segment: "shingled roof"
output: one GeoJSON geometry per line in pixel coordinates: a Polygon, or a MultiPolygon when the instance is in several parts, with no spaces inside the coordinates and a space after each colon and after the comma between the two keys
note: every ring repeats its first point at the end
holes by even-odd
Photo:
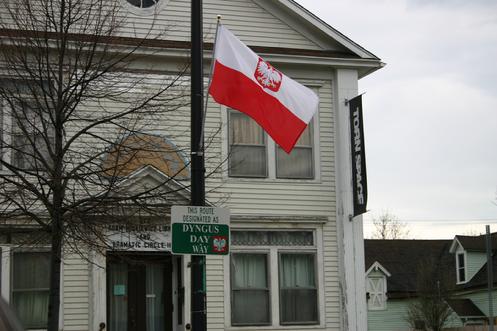
{"type": "MultiPolygon", "coordinates": [[[[486,234],[476,236],[465,236],[457,235],[455,238],[463,247],[466,251],[486,251],[486,234]]],[[[497,248],[497,233],[491,233],[492,245],[494,252],[497,248]]]]}
{"type": "Polygon", "coordinates": [[[446,301],[452,309],[457,315],[461,317],[472,318],[485,318],[485,314],[475,305],[471,299],[450,299],[446,301]]]}
{"type": "Polygon", "coordinates": [[[430,260],[439,265],[442,271],[449,276],[449,280],[455,284],[455,260],[453,255],[449,251],[452,240],[365,240],[365,259],[366,263],[365,270],[368,270],[374,262],[378,262],[387,270],[391,273],[391,277],[387,277],[387,289],[389,298],[398,297],[403,297],[414,295],[417,291],[417,283],[419,266],[421,262],[430,260]]]}

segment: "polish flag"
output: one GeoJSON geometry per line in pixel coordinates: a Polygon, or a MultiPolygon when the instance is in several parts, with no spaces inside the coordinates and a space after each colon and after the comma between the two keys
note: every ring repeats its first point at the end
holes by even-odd
{"type": "Polygon", "coordinates": [[[277,70],[270,64],[261,58],[244,44],[227,29],[220,24],[215,45],[215,62],[209,92],[216,102],[245,113],[255,120],[273,139],[283,150],[289,153],[316,112],[318,108],[319,99],[313,91],[289,78],[277,70]]]}

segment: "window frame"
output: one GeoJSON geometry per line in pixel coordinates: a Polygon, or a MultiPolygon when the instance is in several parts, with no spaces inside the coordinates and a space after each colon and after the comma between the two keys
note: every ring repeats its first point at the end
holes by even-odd
{"type": "MultiPolygon", "coordinates": [[[[241,114],[248,117],[249,116],[245,114],[232,109],[228,109],[227,111],[228,143],[228,177],[233,178],[268,178],[269,174],[268,163],[269,165],[269,138],[267,134],[263,129],[259,127],[262,132],[263,142],[264,143],[260,145],[256,144],[233,144],[231,136],[231,127],[230,125],[231,121],[231,117],[233,113],[241,114]],[[258,175],[254,175],[232,174],[231,171],[232,168],[231,163],[231,158],[232,150],[233,146],[250,147],[263,147],[264,149],[265,162],[264,167],[264,174],[258,175]]],[[[259,126],[252,118],[251,121],[255,123],[255,125],[259,126]]]]}
{"type": "MultiPolygon", "coordinates": [[[[15,137],[21,137],[25,135],[21,132],[14,132],[14,127],[19,127],[14,122],[12,114],[6,112],[11,110],[12,106],[8,104],[8,101],[0,97],[0,126],[1,130],[0,137],[0,157],[7,163],[23,171],[31,172],[30,171],[44,172],[43,168],[38,168],[27,165],[21,166],[16,161],[16,154],[18,153],[15,148],[15,137]]],[[[52,143],[55,141],[55,131],[52,127],[52,132],[50,136],[52,143]]],[[[37,137],[44,135],[39,133],[30,135],[32,138],[37,139],[37,137]]],[[[4,171],[8,170],[7,168],[0,165],[0,171],[4,171]]],[[[24,158],[30,158],[34,157],[26,154],[24,158]]],[[[47,149],[47,161],[50,161],[48,153],[48,146],[47,149]]],[[[28,148],[33,146],[29,145],[28,148]]]]}
{"type": "MultiPolygon", "coordinates": [[[[268,232],[284,231],[293,232],[308,231],[313,233],[313,244],[296,246],[282,245],[231,245],[231,253],[267,253],[269,256],[269,280],[270,292],[271,314],[272,319],[270,325],[262,326],[252,326],[253,329],[282,328],[307,328],[311,329],[324,327],[324,293],[322,290],[324,287],[323,263],[322,232],[321,227],[309,227],[309,225],[301,227],[293,227],[289,224],[282,224],[279,226],[239,228],[233,227],[231,231],[240,231],[244,232],[257,231],[270,231],[268,232]],[[284,253],[313,254],[315,259],[314,270],[315,274],[316,284],[317,322],[311,324],[307,323],[289,324],[280,323],[279,272],[279,253],[284,253]]],[[[225,324],[227,329],[236,330],[245,330],[251,326],[245,326],[233,325],[231,319],[231,291],[225,291],[225,324]]],[[[226,257],[224,261],[224,267],[230,274],[225,276],[225,287],[231,289],[231,277],[230,258],[226,257]]]]}
{"type": "MultiPolygon", "coordinates": [[[[317,254],[315,253],[295,251],[296,250],[288,251],[285,249],[278,251],[278,285],[279,313],[280,315],[279,320],[281,326],[306,325],[315,325],[319,324],[319,297],[318,293],[319,289],[318,284],[317,270],[318,272],[317,263],[317,254]],[[286,322],[282,321],[283,312],[282,305],[282,293],[283,287],[280,280],[281,274],[281,270],[282,262],[281,264],[282,255],[310,255],[313,257],[314,277],[314,288],[303,288],[309,290],[313,290],[315,293],[315,301],[317,312],[317,317],[315,321],[286,322]]],[[[295,287],[291,289],[296,289],[295,287]]]]}
{"type": "MultiPolygon", "coordinates": [[[[33,253],[38,254],[48,254],[50,259],[50,248],[40,247],[42,248],[9,248],[9,257],[7,262],[9,269],[9,282],[7,285],[9,295],[8,296],[10,305],[13,305],[14,295],[14,291],[20,292],[24,292],[33,291],[33,289],[21,290],[14,290],[14,260],[16,254],[33,253]]],[[[35,326],[37,327],[26,328],[26,331],[31,330],[44,330],[47,328],[44,326],[35,326]]],[[[36,289],[36,291],[47,291],[47,297],[49,294],[50,282],[47,288],[40,289],[36,289]]],[[[61,264],[61,279],[63,279],[62,266],[61,264]]],[[[60,294],[62,300],[62,290],[60,294]]],[[[50,270],[50,264],[49,267],[50,270]]],[[[58,326],[61,327],[61,325],[58,326]]]]}
{"type": "MultiPolygon", "coordinates": [[[[231,252],[230,257],[230,305],[231,325],[237,327],[269,326],[271,325],[272,321],[271,296],[272,296],[271,285],[270,262],[270,255],[268,251],[239,252],[238,251],[234,252],[231,252]],[[232,300],[234,291],[241,291],[252,290],[247,288],[239,289],[234,288],[234,280],[233,263],[232,261],[233,255],[238,255],[264,255],[265,257],[266,278],[267,288],[262,290],[267,291],[268,305],[268,316],[269,318],[267,323],[233,323],[233,302],[232,300]]],[[[259,287],[253,290],[261,290],[259,287]]]]}
{"type": "Polygon", "coordinates": [[[267,176],[263,177],[257,176],[234,176],[230,174],[230,155],[231,151],[230,126],[230,112],[239,112],[222,105],[222,120],[224,124],[223,137],[223,159],[227,160],[223,169],[223,177],[227,180],[244,181],[248,181],[292,183],[292,184],[299,183],[320,182],[321,178],[320,157],[320,149],[319,130],[320,126],[319,111],[314,115],[311,121],[312,130],[311,134],[312,146],[312,177],[307,177],[277,176],[277,150],[279,147],[267,133],[263,131],[266,141],[266,162],[267,176]]]}

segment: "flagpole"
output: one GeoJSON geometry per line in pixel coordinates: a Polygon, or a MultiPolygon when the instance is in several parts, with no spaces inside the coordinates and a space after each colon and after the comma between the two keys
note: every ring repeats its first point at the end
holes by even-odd
{"type": "MultiPolygon", "coordinates": [[[[192,0],[191,3],[191,205],[196,206],[205,206],[205,166],[203,136],[204,113],[202,108],[203,104],[203,39],[202,16],[202,0],[192,0]]],[[[192,255],[191,260],[191,326],[194,331],[206,331],[206,306],[205,263],[205,256],[196,255],[192,255]]]]}
{"type": "Polygon", "coordinates": [[[205,148],[204,143],[204,138],[205,124],[208,108],[209,94],[209,90],[212,80],[212,76],[214,68],[216,56],[216,47],[219,28],[221,19],[221,15],[217,15],[217,21],[215,34],[213,46],[211,62],[210,70],[209,74],[209,78],[207,86],[207,94],[205,98],[204,111],[203,121],[202,126],[200,143],[202,144],[199,149],[203,151],[204,151],[205,148]]]}

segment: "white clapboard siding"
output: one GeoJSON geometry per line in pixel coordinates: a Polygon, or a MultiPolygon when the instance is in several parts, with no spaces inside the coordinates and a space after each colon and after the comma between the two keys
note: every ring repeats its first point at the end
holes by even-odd
{"type": "MultiPolygon", "coordinates": [[[[259,6],[251,0],[205,0],[203,4],[204,16],[204,33],[206,42],[212,42],[214,38],[215,27],[218,15],[222,15],[222,22],[229,28],[244,42],[251,45],[321,50],[321,48],[293,28],[290,24],[279,19],[274,15],[259,6]]],[[[182,40],[190,40],[190,0],[170,0],[160,6],[157,12],[146,15],[135,9],[132,9],[125,3],[120,14],[127,20],[122,35],[131,37],[149,34],[156,34],[160,31],[166,31],[159,39],[182,40]],[[155,17],[153,24],[149,22],[155,17]]]]}
{"type": "MultiPolygon", "coordinates": [[[[225,205],[231,209],[232,214],[251,215],[249,214],[276,215],[331,216],[335,214],[335,196],[334,145],[333,141],[334,129],[334,121],[332,105],[332,93],[331,84],[327,83],[318,89],[320,98],[319,125],[320,142],[316,142],[320,147],[314,151],[319,151],[317,170],[319,178],[312,180],[256,179],[229,178],[224,173],[206,180],[209,201],[215,202],[228,198],[225,205]]],[[[214,131],[215,127],[209,127],[210,123],[214,124],[221,120],[221,113],[218,106],[209,108],[208,116],[217,120],[207,121],[207,132],[214,131]]],[[[214,152],[207,151],[207,155],[215,159],[215,153],[219,154],[218,163],[210,162],[207,166],[208,170],[223,161],[228,153],[221,153],[214,148],[214,152]]],[[[221,143],[212,145],[220,148],[221,143]]],[[[228,130],[225,125],[222,130],[228,130]]]]}
{"type": "Polygon", "coordinates": [[[88,262],[77,254],[73,253],[69,253],[65,255],[63,263],[63,301],[62,305],[63,309],[64,330],[71,331],[84,331],[89,330],[89,271],[88,262]]]}
{"type": "MultiPolygon", "coordinates": [[[[324,291],[325,307],[324,316],[327,329],[340,330],[340,294],[339,271],[338,269],[339,263],[336,222],[330,221],[323,226],[323,261],[324,283],[324,291]]],[[[334,216],[330,219],[334,220],[334,216]]]]}
{"type": "Polygon", "coordinates": [[[207,306],[207,327],[209,331],[218,330],[224,330],[224,294],[225,289],[224,277],[225,273],[224,271],[223,256],[208,256],[207,259],[206,270],[207,306]]]}

